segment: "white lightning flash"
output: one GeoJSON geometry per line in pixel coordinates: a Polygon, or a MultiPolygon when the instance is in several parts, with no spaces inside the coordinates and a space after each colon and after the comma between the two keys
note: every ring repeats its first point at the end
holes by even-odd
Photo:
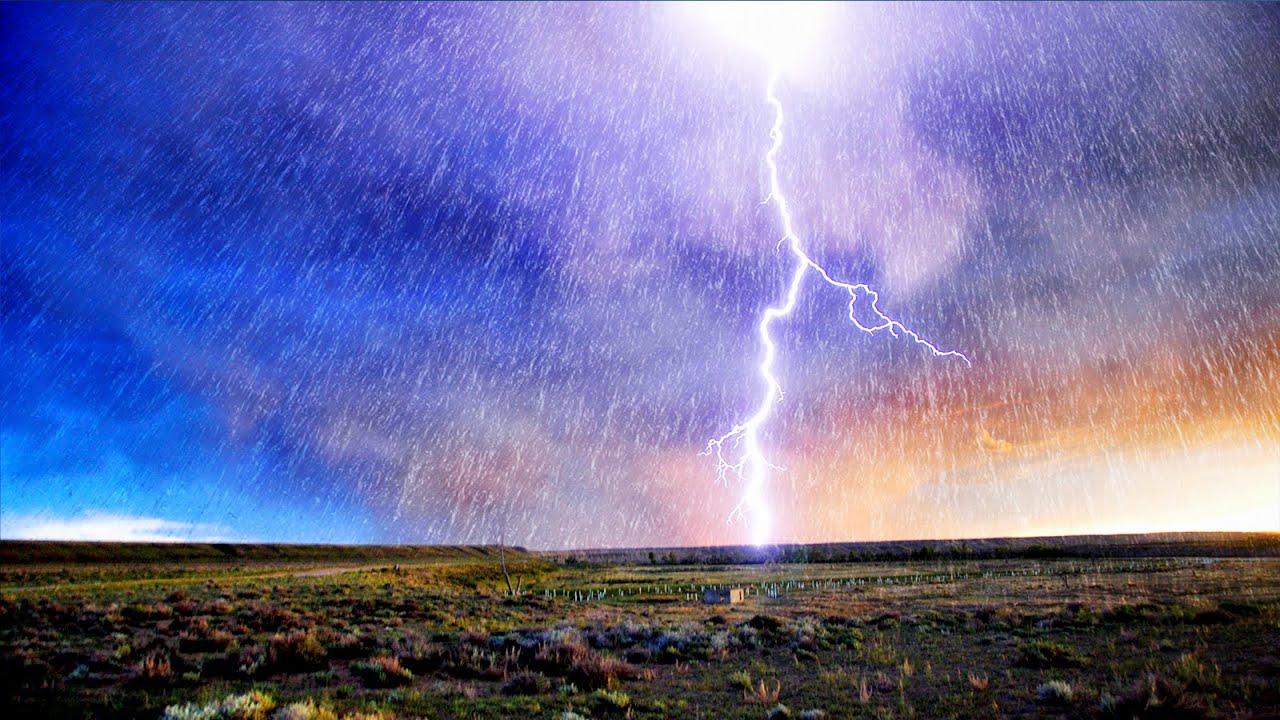
{"type": "Polygon", "coordinates": [[[856,328],[871,335],[885,330],[895,338],[906,337],[938,357],[955,357],[970,365],[969,357],[957,351],[941,349],[878,309],[879,295],[865,283],[849,283],[837,280],[807,254],[794,227],[788,203],[780,187],[777,157],[783,143],[784,111],[775,91],[784,69],[798,60],[820,24],[821,3],[710,3],[701,7],[724,30],[762,56],[771,67],[765,97],[776,113],[770,136],[772,143],[764,158],[769,174],[769,201],[777,208],[783,233],[778,247],[785,243],[795,263],[783,300],[765,310],[757,326],[762,352],[757,369],[766,389],[755,412],[724,435],[709,442],[706,453],[716,456],[718,480],[727,482],[730,472],[745,486],[744,494],[732,517],[745,517],[750,525],[753,544],[762,545],[769,541],[772,520],[765,492],[769,470],[780,470],[769,462],[761,445],[760,432],[784,394],[774,371],[777,349],[770,330],[776,320],[790,316],[796,305],[805,275],[812,271],[829,286],[840,289],[849,295],[849,319],[856,328]],[[854,310],[859,300],[866,300],[869,323],[860,320],[854,310]]]}

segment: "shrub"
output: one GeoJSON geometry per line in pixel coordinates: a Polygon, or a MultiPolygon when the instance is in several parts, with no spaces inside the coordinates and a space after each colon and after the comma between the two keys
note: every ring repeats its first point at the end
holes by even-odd
{"type": "Polygon", "coordinates": [[[870,621],[870,624],[882,628],[890,627],[898,624],[902,620],[902,616],[900,612],[895,610],[886,610],[879,614],[870,621]]]}
{"type": "Polygon", "coordinates": [[[799,720],[823,720],[826,716],[826,711],[819,709],[810,709],[799,712],[798,716],[799,720]]]}
{"type": "Polygon", "coordinates": [[[671,655],[674,650],[674,657],[682,657],[687,653],[698,655],[705,655],[705,647],[707,639],[700,625],[690,624],[685,624],[673,627],[653,638],[650,644],[650,649],[658,654],[660,658],[665,654],[671,655]]]}
{"type": "Polygon", "coordinates": [[[360,661],[352,664],[351,668],[353,672],[363,680],[366,686],[373,687],[397,687],[412,682],[414,677],[412,672],[402,667],[398,659],[390,656],[378,656],[366,661],[360,661]]]}
{"type": "Polygon", "coordinates": [[[628,694],[621,691],[614,691],[603,689],[598,689],[593,696],[593,705],[604,710],[625,710],[629,708],[631,704],[631,700],[628,694]]]}
{"type": "Polygon", "coordinates": [[[126,606],[121,612],[124,618],[134,622],[141,622],[168,619],[174,615],[171,607],[165,604],[155,603],[136,603],[126,606]]]}
{"type": "Polygon", "coordinates": [[[182,652],[219,652],[227,650],[234,641],[234,636],[229,632],[222,630],[206,630],[191,632],[184,632],[179,634],[179,647],[182,652]]]}
{"type": "Polygon", "coordinates": [[[748,626],[758,631],[771,632],[776,632],[782,628],[784,624],[782,620],[773,616],[760,614],[752,617],[747,623],[748,626]]]}
{"type": "Polygon", "coordinates": [[[1037,693],[1038,698],[1041,702],[1049,704],[1057,704],[1061,705],[1070,704],[1074,695],[1071,685],[1063,681],[1053,680],[1039,686],[1037,693]]]}
{"type": "Polygon", "coordinates": [[[656,657],[656,662],[663,664],[674,664],[678,663],[686,657],[677,645],[668,645],[659,652],[656,657]]]}
{"type": "Polygon", "coordinates": [[[635,664],[645,664],[653,660],[653,654],[648,648],[640,647],[634,647],[627,650],[625,654],[625,659],[629,662],[635,664]]]}
{"type": "Polygon", "coordinates": [[[787,718],[791,718],[792,714],[789,708],[784,704],[779,703],[767,711],[766,720],[783,720],[787,718]]]}
{"type": "Polygon", "coordinates": [[[523,671],[510,676],[503,684],[501,690],[503,694],[512,695],[539,695],[547,689],[547,683],[543,675],[527,671],[523,671]]]}
{"type": "Polygon", "coordinates": [[[331,709],[316,705],[313,699],[308,699],[305,703],[301,702],[293,703],[280,709],[271,716],[271,720],[338,720],[337,714],[331,709]]]}
{"type": "MultiPolygon", "coordinates": [[[[448,662],[448,653],[442,646],[415,635],[409,635],[394,642],[392,646],[392,652],[400,660],[401,664],[416,673],[429,673],[441,668],[448,662]]],[[[343,638],[350,638],[353,642],[356,637],[346,634],[343,638]]]]}
{"type": "Polygon", "coordinates": [[[252,627],[264,630],[292,628],[299,627],[303,624],[303,620],[298,614],[273,603],[259,601],[251,605],[248,609],[248,616],[245,622],[252,627]]]}
{"type": "Polygon", "coordinates": [[[854,651],[858,650],[864,637],[863,633],[859,628],[851,626],[839,626],[828,632],[828,640],[832,645],[841,646],[854,651]]]}
{"type": "Polygon", "coordinates": [[[296,630],[283,635],[277,634],[271,638],[267,652],[267,659],[271,668],[276,671],[286,672],[309,671],[319,669],[325,664],[327,654],[325,649],[318,640],[314,632],[296,630]]]}
{"type": "Polygon", "coordinates": [[[590,641],[593,646],[600,648],[621,648],[651,641],[657,632],[653,626],[627,618],[603,632],[593,633],[590,641]]]}
{"type": "Polygon", "coordinates": [[[538,648],[534,656],[533,663],[538,669],[554,674],[565,674],[567,670],[591,654],[590,649],[581,635],[575,632],[569,633],[554,632],[548,634],[545,640],[538,648]]]}
{"type": "Polygon", "coordinates": [[[264,670],[267,660],[267,653],[262,648],[255,646],[246,646],[240,650],[239,655],[236,661],[236,666],[239,672],[249,677],[256,677],[264,670]]]}
{"type": "Polygon", "coordinates": [[[727,658],[730,649],[734,644],[734,638],[728,631],[720,630],[707,637],[707,645],[708,655],[712,657],[717,657],[721,659],[727,658]]]}
{"type": "Polygon", "coordinates": [[[1188,653],[1182,655],[1173,663],[1172,674],[1175,679],[1189,688],[1212,691],[1220,689],[1222,684],[1220,668],[1215,664],[1207,666],[1193,654],[1188,653]]]}
{"type": "Polygon", "coordinates": [[[162,716],[163,720],[266,720],[268,714],[275,706],[275,702],[270,696],[257,691],[244,694],[227,696],[221,700],[206,705],[190,704],[168,706],[162,716]]]}
{"type": "Polygon", "coordinates": [[[589,653],[572,665],[568,673],[568,678],[576,685],[590,689],[608,687],[619,679],[634,679],[639,675],[636,667],[622,660],[593,653],[589,653]]]}
{"type": "Polygon", "coordinates": [[[235,608],[233,604],[226,598],[219,597],[206,603],[203,608],[204,613],[210,615],[228,615],[234,612],[235,608]]]}
{"type": "Polygon", "coordinates": [[[1155,622],[1159,617],[1162,611],[1160,606],[1150,603],[1142,603],[1137,605],[1123,604],[1115,606],[1103,613],[1103,620],[1108,622],[1122,624],[1148,623],[1155,622]]]}
{"type": "Polygon", "coordinates": [[[329,657],[337,659],[350,659],[358,657],[365,652],[365,647],[360,638],[353,634],[330,631],[322,639],[329,657]]]}
{"type": "Polygon", "coordinates": [[[1021,666],[1038,669],[1063,668],[1074,668],[1083,666],[1082,658],[1071,648],[1060,643],[1044,639],[1037,639],[1023,646],[1017,663],[1021,666]]]}

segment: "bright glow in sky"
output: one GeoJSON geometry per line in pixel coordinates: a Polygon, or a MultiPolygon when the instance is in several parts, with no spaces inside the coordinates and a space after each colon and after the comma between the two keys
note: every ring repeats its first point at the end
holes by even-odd
{"type": "Polygon", "coordinates": [[[700,2],[691,5],[716,32],[732,43],[761,57],[775,72],[788,70],[812,58],[817,51],[825,20],[829,19],[834,4],[821,2],[754,2],[746,1],[700,2]]]}

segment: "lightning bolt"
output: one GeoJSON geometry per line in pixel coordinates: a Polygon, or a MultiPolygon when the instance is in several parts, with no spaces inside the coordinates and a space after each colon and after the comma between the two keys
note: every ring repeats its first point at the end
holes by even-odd
{"type": "Polygon", "coordinates": [[[770,330],[776,321],[790,316],[796,306],[803,282],[811,272],[828,285],[849,295],[849,319],[856,328],[868,334],[886,332],[895,338],[906,338],[928,350],[933,356],[958,358],[971,366],[970,358],[958,351],[943,350],[879,309],[879,294],[865,283],[848,283],[836,279],[806,253],[801,239],[795,231],[789,205],[780,187],[777,157],[783,145],[784,108],[776,93],[780,72],[773,71],[765,88],[767,101],[775,111],[775,120],[769,135],[773,143],[764,158],[768,171],[770,193],[765,203],[772,201],[777,210],[783,234],[778,247],[785,243],[795,263],[786,290],[780,302],[764,310],[757,326],[761,349],[758,373],[764,385],[764,393],[756,410],[751,416],[718,438],[710,441],[704,454],[713,456],[717,464],[717,480],[727,482],[731,475],[745,485],[743,496],[730,518],[746,517],[751,527],[752,542],[759,546],[769,541],[771,517],[765,493],[769,470],[782,470],[769,462],[761,445],[760,434],[784,393],[774,371],[778,350],[770,330]],[[860,300],[866,304],[869,323],[861,321],[854,311],[860,300]]]}

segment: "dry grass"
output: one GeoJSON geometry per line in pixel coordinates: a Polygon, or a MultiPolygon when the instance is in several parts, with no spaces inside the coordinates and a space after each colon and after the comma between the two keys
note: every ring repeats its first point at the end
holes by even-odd
{"type": "Polygon", "coordinates": [[[636,679],[640,673],[634,665],[622,660],[590,652],[572,664],[567,675],[568,679],[580,687],[591,689],[612,687],[619,679],[636,679]]]}
{"type": "Polygon", "coordinates": [[[775,681],[773,689],[767,687],[765,680],[761,679],[757,685],[747,690],[743,691],[744,700],[750,703],[764,705],[773,705],[777,703],[781,692],[781,685],[780,681],[775,681]]]}
{"type": "Polygon", "coordinates": [[[986,675],[978,675],[972,672],[967,674],[968,683],[971,687],[979,692],[986,691],[989,686],[989,677],[986,675]]]}

